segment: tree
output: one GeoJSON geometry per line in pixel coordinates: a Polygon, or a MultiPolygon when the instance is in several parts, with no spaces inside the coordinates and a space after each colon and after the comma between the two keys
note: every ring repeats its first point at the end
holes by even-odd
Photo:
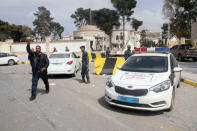
{"type": "Polygon", "coordinates": [[[190,38],[191,34],[191,23],[197,21],[197,1],[195,0],[165,0],[164,2],[163,9],[163,13],[166,18],[169,19],[170,23],[170,27],[175,30],[175,33],[178,38],[184,37],[189,38],[190,38]]]}
{"type": "Polygon", "coordinates": [[[124,44],[125,29],[126,20],[130,21],[128,20],[130,20],[130,16],[134,13],[133,9],[136,7],[137,1],[135,0],[111,0],[111,2],[114,7],[114,9],[115,7],[118,13],[121,17],[122,18],[123,32],[123,48],[124,46],[125,42],[124,44]]]}
{"type": "Polygon", "coordinates": [[[110,37],[114,26],[120,26],[119,17],[119,16],[116,11],[104,8],[102,9],[93,11],[93,15],[94,13],[93,18],[95,23],[101,30],[105,31],[105,33],[109,35],[110,37]]]}
{"type": "Polygon", "coordinates": [[[3,22],[5,21],[0,20],[0,41],[4,41],[9,38],[10,34],[9,36],[9,28],[10,26],[8,22],[3,22]]]}
{"type": "Polygon", "coordinates": [[[75,25],[78,27],[85,25],[90,24],[90,17],[92,17],[91,24],[93,24],[97,26],[107,34],[110,36],[113,29],[113,26],[120,26],[119,17],[119,16],[116,11],[104,8],[103,9],[95,10],[79,8],[75,11],[75,13],[71,15],[71,19],[72,17],[74,20],[75,25]],[[90,14],[91,11],[91,16],[90,14]]]}
{"type": "Polygon", "coordinates": [[[39,36],[42,39],[40,40],[45,40],[46,35],[47,36],[50,36],[51,32],[50,31],[50,26],[52,22],[53,18],[52,19],[50,11],[45,8],[46,7],[40,6],[42,7],[38,7],[38,9],[34,15],[36,18],[33,22],[34,27],[35,26],[34,30],[35,34],[39,36]]]}
{"type": "Polygon", "coordinates": [[[22,42],[26,41],[26,37],[31,37],[32,35],[32,29],[27,26],[23,25],[17,25],[13,24],[11,25],[7,22],[2,21],[1,19],[0,21],[0,41],[5,41],[7,39],[12,39],[16,42],[22,42]]]}
{"type": "Polygon", "coordinates": [[[137,31],[139,27],[143,24],[143,21],[140,21],[134,18],[132,18],[132,20],[131,24],[133,28],[133,30],[134,28],[136,32],[137,31]]]}
{"type": "Polygon", "coordinates": [[[74,20],[74,24],[78,27],[85,25],[90,24],[90,14],[91,10],[89,9],[78,8],[75,12],[75,13],[71,15],[71,18],[75,19],[74,20]]]}
{"type": "Polygon", "coordinates": [[[60,25],[60,24],[56,22],[52,22],[50,26],[50,30],[52,34],[52,39],[55,40],[59,39],[60,38],[61,40],[62,36],[61,35],[64,31],[64,27],[60,25]]]}
{"type": "Polygon", "coordinates": [[[168,42],[167,41],[168,35],[168,23],[164,23],[162,27],[161,26],[162,32],[162,39],[166,41],[164,43],[168,42]]]}

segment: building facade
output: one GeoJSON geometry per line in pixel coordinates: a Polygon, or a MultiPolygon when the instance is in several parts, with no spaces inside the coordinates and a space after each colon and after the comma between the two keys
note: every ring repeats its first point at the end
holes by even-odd
{"type": "Polygon", "coordinates": [[[140,47],[140,41],[141,35],[140,37],[140,32],[132,30],[125,30],[124,33],[124,45],[123,42],[123,30],[121,29],[117,29],[119,30],[114,30],[112,31],[111,42],[111,46],[114,51],[123,50],[123,51],[126,50],[126,46],[129,45],[130,45],[132,50],[136,47],[138,47],[136,48],[140,47]]]}
{"type": "Polygon", "coordinates": [[[74,31],[73,35],[73,39],[76,40],[86,40],[90,41],[90,47],[91,51],[104,51],[108,46],[109,48],[109,37],[104,31],[100,30],[97,26],[89,25],[84,25],[86,26],[82,26],[76,31],[74,31]]]}

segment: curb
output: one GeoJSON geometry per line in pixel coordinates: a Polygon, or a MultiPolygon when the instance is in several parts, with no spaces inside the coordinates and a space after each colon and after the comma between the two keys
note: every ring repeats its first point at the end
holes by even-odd
{"type": "Polygon", "coordinates": [[[19,62],[16,63],[18,64],[30,64],[30,62],[23,62],[19,61],[19,62]]]}
{"type": "Polygon", "coordinates": [[[192,86],[197,87],[197,82],[187,79],[183,79],[182,77],[181,81],[192,86]]]}

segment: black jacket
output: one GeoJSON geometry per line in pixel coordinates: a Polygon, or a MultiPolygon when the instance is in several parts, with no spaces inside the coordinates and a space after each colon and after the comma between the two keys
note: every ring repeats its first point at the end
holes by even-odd
{"type": "MultiPolygon", "coordinates": [[[[36,52],[32,52],[30,49],[30,45],[26,45],[28,46],[26,47],[28,54],[29,52],[29,57],[32,68],[32,72],[35,73],[38,60],[38,54],[36,52]]],[[[47,69],[49,65],[49,61],[47,55],[43,53],[40,53],[40,64],[39,64],[41,68],[45,67],[47,69]]],[[[47,73],[47,70],[46,70],[41,73],[47,73]]]]}
{"type": "Polygon", "coordinates": [[[125,60],[126,60],[132,55],[131,50],[126,50],[124,54],[125,60]]]}
{"type": "Polygon", "coordinates": [[[82,55],[82,68],[86,68],[87,65],[89,65],[89,59],[88,54],[85,50],[82,55]]]}

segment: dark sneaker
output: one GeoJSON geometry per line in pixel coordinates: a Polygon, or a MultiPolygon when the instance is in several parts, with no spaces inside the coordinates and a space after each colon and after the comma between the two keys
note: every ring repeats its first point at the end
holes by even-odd
{"type": "Polygon", "coordinates": [[[82,79],[82,82],[85,83],[85,79],[82,79]]]}
{"type": "Polygon", "coordinates": [[[32,94],[30,98],[30,101],[32,101],[36,99],[36,95],[34,94],[32,94]]]}
{"type": "Polygon", "coordinates": [[[87,80],[87,84],[91,83],[90,82],[90,80],[87,80]]]}
{"type": "Polygon", "coordinates": [[[49,88],[46,88],[46,94],[50,93],[49,92],[49,88]]]}

